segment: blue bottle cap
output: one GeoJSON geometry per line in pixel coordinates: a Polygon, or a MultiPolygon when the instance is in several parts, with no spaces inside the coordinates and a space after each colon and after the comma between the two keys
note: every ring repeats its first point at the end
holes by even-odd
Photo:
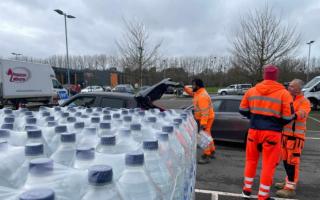
{"type": "Polygon", "coordinates": [[[63,125],[58,125],[60,126],[56,126],[55,129],[55,133],[63,133],[67,131],[67,126],[63,125]]]}
{"type": "Polygon", "coordinates": [[[61,117],[65,118],[69,117],[69,113],[65,112],[63,112],[62,114],[61,112],[61,117]]]}
{"type": "Polygon", "coordinates": [[[72,123],[76,122],[76,118],[74,117],[68,117],[67,120],[68,123],[72,123]]]}
{"type": "Polygon", "coordinates": [[[93,111],[93,109],[91,108],[87,108],[85,112],[88,113],[92,113],[93,111]]]}
{"type": "Polygon", "coordinates": [[[54,111],[61,111],[61,107],[54,107],[54,111]]]}
{"type": "Polygon", "coordinates": [[[139,111],[138,114],[140,116],[145,116],[145,111],[139,111]]]}
{"type": "Polygon", "coordinates": [[[119,134],[123,136],[129,136],[131,134],[131,130],[126,128],[123,128],[119,129],[119,134]]]}
{"type": "Polygon", "coordinates": [[[22,193],[19,197],[19,200],[54,200],[55,198],[55,194],[53,190],[52,189],[44,188],[35,188],[22,193]]]}
{"type": "Polygon", "coordinates": [[[111,119],[111,115],[107,114],[103,116],[103,120],[108,121],[112,120],[111,119]]]}
{"type": "Polygon", "coordinates": [[[132,121],[132,117],[130,116],[124,116],[123,119],[123,121],[127,122],[131,122],[132,121]]]}
{"type": "Polygon", "coordinates": [[[134,152],[128,153],[125,156],[125,164],[129,166],[142,166],[144,163],[144,156],[143,152],[139,151],[134,152]]]}
{"type": "Polygon", "coordinates": [[[100,144],[103,145],[115,145],[116,143],[116,136],[114,135],[109,135],[107,136],[102,136],[100,139],[100,144]]]}
{"type": "Polygon", "coordinates": [[[42,155],[44,152],[44,148],[43,144],[39,143],[30,143],[25,145],[25,155],[28,156],[35,156],[42,155]]]}
{"type": "Polygon", "coordinates": [[[26,125],[24,128],[25,131],[31,130],[35,130],[39,128],[38,127],[33,125],[26,125]]]}
{"type": "Polygon", "coordinates": [[[33,115],[32,111],[27,111],[23,114],[25,114],[25,116],[33,116],[33,115]]]}
{"type": "Polygon", "coordinates": [[[174,127],[172,126],[163,126],[162,129],[163,132],[168,133],[173,133],[174,129],[174,127]]]}
{"type": "Polygon", "coordinates": [[[58,125],[57,122],[53,121],[48,121],[47,124],[48,127],[54,127],[58,125]]]}
{"type": "Polygon", "coordinates": [[[20,108],[20,112],[23,113],[27,112],[28,111],[30,110],[27,108],[20,108]]]}
{"type": "Polygon", "coordinates": [[[141,124],[137,123],[132,124],[130,125],[130,129],[136,131],[141,131],[141,124]]]}
{"type": "Polygon", "coordinates": [[[95,110],[97,112],[102,112],[103,108],[102,110],[102,107],[96,107],[95,110]]]}
{"type": "Polygon", "coordinates": [[[13,130],[13,124],[11,123],[5,123],[1,125],[1,129],[4,129],[13,130]]]}
{"type": "Polygon", "coordinates": [[[72,143],[76,141],[76,134],[74,133],[61,133],[61,138],[60,136],[61,142],[66,143],[72,143]]]}
{"type": "Polygon", "coordinates": [[[131,113],[131,114],[135,112],[135,110],[133,109],[129,109],[129,113],[131,113]]]}
{"type": "Polygon", "coordinates": [[[83,129],[85,125],[84,122],[77,122],[74,124],[74,128],[77,129],[83,129]]]}
{"type": "Polygon", "coordinates": [[[44,112],[42,112],[41,115],[42,117],[46,117],[50,116],[50,113],[46,111],[44,112]]]}
{"type": "Polygon", "coordinates": [[[143,141],[143,149],[148,150],[157,150],[158,148],[158,140],[145,140],[147,141],[143,141]]]}
{"type": "Polygon", "coordinates": [[[168,133],[160,132],[157,133],[157,139],[158,137],[159,141],[168,141],[169,140],[169,136],[168,133]]]}
{"type": "Polygon", "coordinates": [[[10,137],[10,131],[6,129],[0,129],[0,138],[6,138],[10,137]]]}
{"type": "Polygon", "coordinates": [[[115,119],[119,119],[120,118],[120,114],[118,113],[114,113],[112,117],[115,119]]]}
{"type": "Polygon", "coordinates": [[[166,113],[165,112],[161,112],[157,114],[159,115],[158,116],[163,118],[166,117],[166,113]]]}
{"type": "Polygon", "coordinates": [[[156,123],[157,119],[156,117],[149,117],[148,116],[147,121],[152,123],[156,123]]]}
{"type": "Polygon", "coordinates": [[[41,138],[42,136],[42,131],[39,129],[32,130],[31,128],[31,130],[27,130],[27,134],[28,138],[41,138]]]}
{"type": "Polygon", "coordinates": [[[182,118],[176,118],[175,117],[174,122],[176,122],[180,124],[183,122],[182,118]]]}
{"type": "Polygon", "coordinates": [[[121,113],[123,115],[127,115],[129,113],[128,110],[122,110],[121,113]]]}
{"type": "Polygon", "coordinates": [[[91,119],[91,123],[100,123],[100,118],[98,117],[92,117],[91,119]]]}
{"type": "Polygon", "coordinates": [[[111,129],[111,123],[107,122],[101,122],[100,125],[100,129],[111,129]]]}
{"type": "Polygon", "coordinates": [[[55,120],[54,116],[49,116],[45,118],[46,123],[47,122],[51,121],[55,121],[55,120]]]}
{"type": "Polygon", "coordinates": [[[82,113],[81,118],[89,118],[89,116],[84,114],[83,115],[82,113]]]}
{"type": "Polygon", "coordinates": [[[82,113],[80,112],[76,112],[74,115],[77,117],[81,117],[82,113]]]}
{"type": "Polygon", "coordinates": [[[67,110],[72,113],[75,113],[76,111],[77,110],[73,107],[68,107],[67,110]]]}
{"type": "Polygon", "coordinates": [[[50,172],[52,172],[54,167],[54,163],[52,159],[44,158],[39,158],[35,159],[32,159],[29,163],[29,172],[32,174],[44,174],[50,172]]]}
{"type": "Polygon", "coordinates": [[[113,176],[113,172],[112,167],[111,167],[107,165],[93,165],[95,166],[91,166],[88,171],[88,182],[93,185],[97,186],[106,184],[112,182],[113,176]]]}
{"type": "Polygon", "coordinates": [[[105,110],[104,109],[103,114],[108,115],[110,115],[110,111],[109,110],[105,110]]]}
{"type": "Polygon", "coordinates": [[[90,160],[94,159],[95,155],[95,149],[91,147],[81,146],[82,147],[77,147],[76,152],[76,158],[80,160],[90,160]]]}
{"type": "Polygon", "coordinates": [[[3,110],[5,114],[12,114],[14,112],[10,109],[5,109],[3,110]]]}
{"type": "Polygon", "coordinates": [[[13,117],[5,117],[4,119],[4,123],[11,123],[11,124],[15,122],[15,118],[13,117]]]}
{"type": "Polygon", "coordinates": [[[37,123],[37,119],[33,117],[30,117],[26,118],[26,123],[29,124],[36,124],[37,123]]]}

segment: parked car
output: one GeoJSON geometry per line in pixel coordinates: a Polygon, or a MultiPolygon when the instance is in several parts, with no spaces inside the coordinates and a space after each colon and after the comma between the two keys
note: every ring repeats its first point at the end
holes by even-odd
{"type": "Polygon", "coordinates": [[[109,92],[113,91],[112,90],[111,86],[103,86],[104,91],[109,92]]]}
{"type": "Polygon", "coordinates": [[[104,88],[100,86],[88,86],[80,91],[83,93],[92,92],[103,92],[104,90],[104,88]]]}
{"type": "Polygon", "coordinates": [[[113,87],[112,92],[125,93],[129,93],[133,94],[134,93],[134,89],[132,85],[128,84],[121,84],[117,85],[114,89],[113,87]]]}
{"type": "Polygon", "coordinates": [[[170,86],[169,86],[166,91],[165,94],[174,94],[175,92],[175,88],[170,86]]]}
{"type": "Polygon", "coordinates": [[[318,110],[318,106],[320,105],[320,76],[317,76],[310,81],[304,86],[302,91],[303,91],[306,98],[308,98],[311,103],[313,111],[314,110],[318,110]]]}
{"type": "MultiPolygon", "coordinates": [[[[216,96],[212,97],[213,106],[215,111],[215,120],[212,128],[211,133],[215,140],[227,141],[245,143],[246,141],[248,131],[249,127],[249,121],[246,117],[242,116],[239,112],[239,108],[242,96],[235,96],[227,95],[225,96],[216,96]]],[[[191,106],[187,107],[186,110],[190,110],[194,108],[192,104],[191,106]]]]}
{"type": "Polygon", "coordinates": [[[218,94],[223,95],[243,95],[246,91],[252,87],[252,85],[250,84],[235,84],[231,85],[227,86],[229,87],[223,88],[218,90],[218,94]]]}
{"type": "Polygon", "coordinates": [[[128,93],[120,93],[116,92],[108,93],[99,92],[85,93],[81,93],[74,96],[62,104],[61,106],[74,106],[95,107],[99,107],[122,108],[140,108],[144,109],[157,108],[162,109],[152,103],[161,98],[169,86],[178,86],[179,83],[173,82],[169,79],[164,79],[164,80],[142,91],[135,95],[128,93]]]}

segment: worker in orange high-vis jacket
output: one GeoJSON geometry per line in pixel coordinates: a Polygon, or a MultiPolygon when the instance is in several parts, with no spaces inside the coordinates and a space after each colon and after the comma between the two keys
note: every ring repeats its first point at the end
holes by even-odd
{"type": "MultiPolygon", "coordinates": [[[[186,93],[193,97],[194,112],[194,116],[198,124],[199,128],[199,130],[204,130],[211,138],[211,129],[214,121],[214,117],[215,117],[213,108],[211,98],[205,89],[203,81],[200,79],[194,79],[192,82],[192,88],[185,87],[184,89],[186,93]]],[[[198,162],[200,164],[206,164],[210,163],[211,158],[214,158],[215,148],[214,142],[213,141],[209,144],[209,148],[204,149],[203,154],[198,162]]]]}
{"type": "Polygon", "coordinates": [[[284,126],[292,121],[294,117],[292,97],[282,84],[278,83],[279,69],[273,65],[266,65],[263,70],[264,81],[260,82],[254,87],[248,90],[245,94],[240,105],[240,113],[250,119],[250,127],[247,138],[246,155],[246,159],[244,175],[243,197],[248,198],[251,196],[253,184],[260,155],[262,155],[262,168],[260,178],[260,183],[258,195],[258,200],[273,200],[269,195],[276,167],[280,161],[281,149],[281,135],[284,126]]]}
{"type": "Polygon", "coordinates": [[[311,110],[310,103],[308,99],[304,97],[303,92],[302,94],[303,81],[298,79],[294,79],[289,85],[288,89],[293,97],[294,102],[293,102],[295,114],[294,120],[285,126],[283,131],[282,140],[282,158],[284,166],[287,176],[285,182],[281,183],[276,183],[275,186],[278,190],[276,194],[280,197],[285,198],[291,198],[295,197],[296,193],[295,191],[299,176],[300,159],[305,140],[307,118],[311,110]]]}

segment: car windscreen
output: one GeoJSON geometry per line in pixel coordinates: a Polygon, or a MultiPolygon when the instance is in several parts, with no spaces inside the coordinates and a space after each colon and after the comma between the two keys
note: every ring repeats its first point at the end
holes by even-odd
{"type": "Polygon", "coordinates": [[[309,88],[316,84],[318,82],[320,82],[320,77],[317,77],[313,79],[304,86],[304,88],[309,88]]]}
{"type": "Polygon", "coordinates": [[[104,107],[117,108],[121,108],[125,107],[125,100],[113,98],[111,98],[105,97],[101,99],[101,105],[99,106],[104,107]]]}
{"type": "Polygon", "coordinates": [[[221,105],[220,108],[220,110],[218,111],[223,112],[237,112],[237,113],[239,112],[240,100],[234,100],[226,99],[228,100],[224,100],[221,105]]]}

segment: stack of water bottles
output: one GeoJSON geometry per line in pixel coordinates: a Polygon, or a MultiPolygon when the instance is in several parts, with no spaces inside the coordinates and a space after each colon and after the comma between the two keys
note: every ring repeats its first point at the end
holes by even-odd
{"type": "Polygon", "coordinates": [[[185,200],[194,199],[194,192],[196,169],[196,140],[197,126],[191,113],[169,110],[162,112],[156,108],[147,111],[139,109],[88,108],[82,107],[40,107],[38,111],[31,111],[25,108],[14,110],[6,108],[0,110],[0,200],[121,200],[185,200]]]}

